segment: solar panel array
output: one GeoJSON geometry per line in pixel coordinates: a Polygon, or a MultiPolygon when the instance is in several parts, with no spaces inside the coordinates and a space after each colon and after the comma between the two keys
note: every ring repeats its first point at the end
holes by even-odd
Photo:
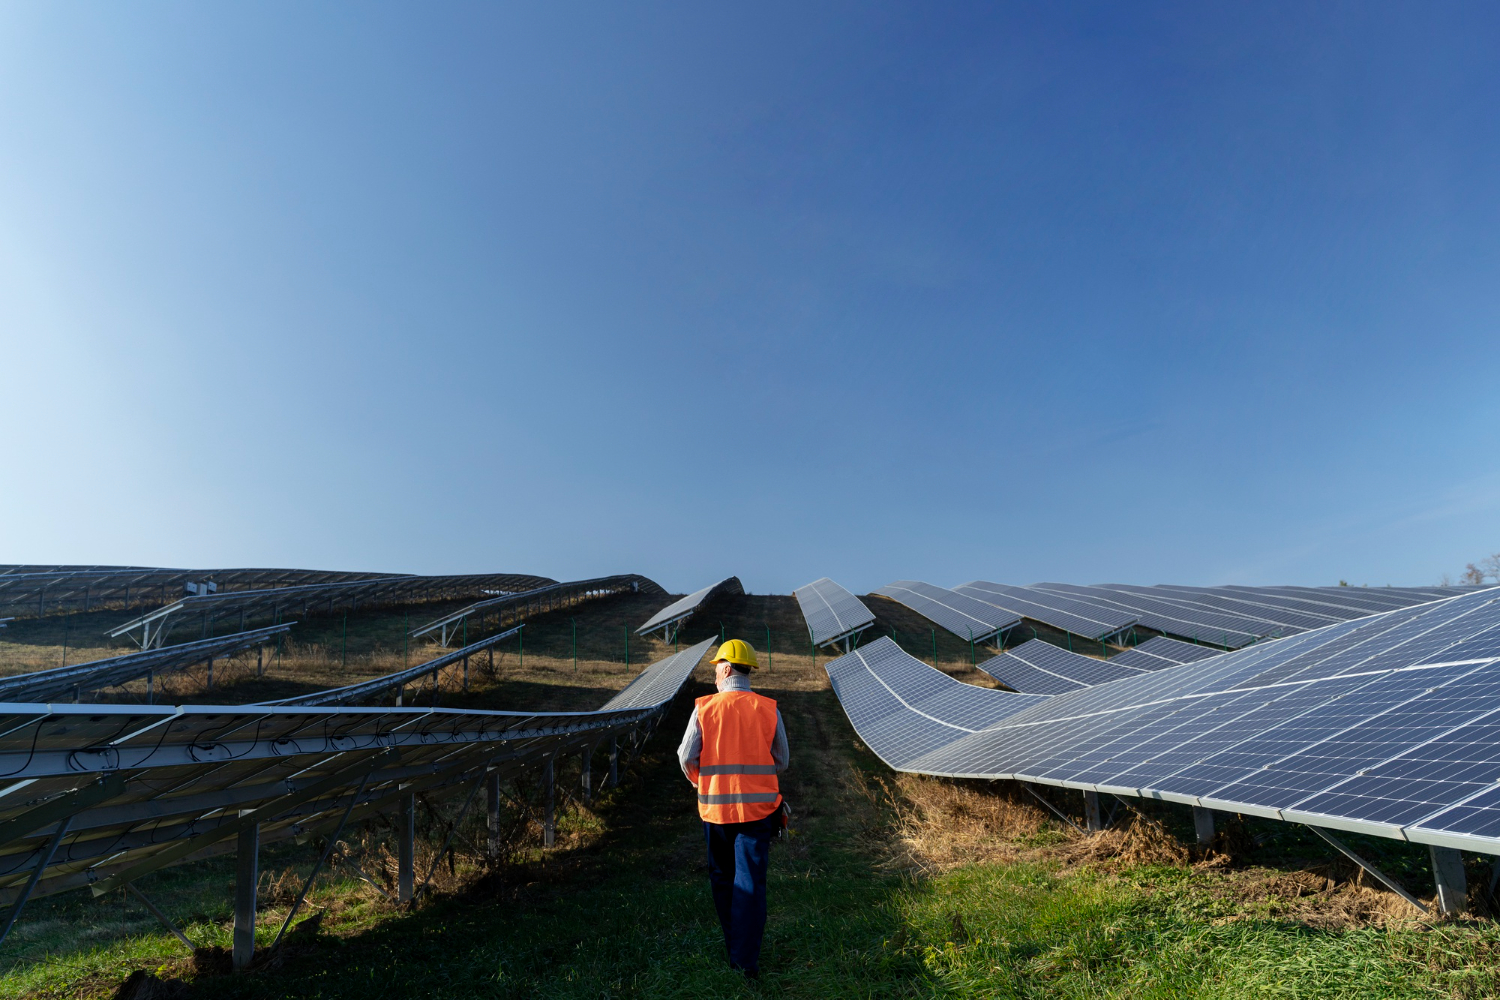
{"type": "Polygon", "coordinates": [[[1172,639],[1164,636],[1156,636],[1109,659],[1110,664],[1129,666],[1148,671],[1184,663],[1197,662],[1220,654],[1220,650],[1172,639]]]}
{"type": "Polygon", "coordinates": [[[330,832],[349,808],[356,821],[404,796],[449,788],[478,776],[511,775],[557,756],[654,725],[709,644],[703,643],[652,665],[604,708],[591,712],[527,712],[421,708],[311,708],[292,706],[165,706],[0,704],[0,845],[0,896],[13,901],[26,893],[29,879],[39,872],[35,895],[88,886],[100,896],[162,866],[231,849],[235,834],[256,823],[263,841],[330,832]]]}
{"type": "Polygon", "coordinates": [[[828,664],[826,668],[835,692],[863,741],[886,763],[899,770],[908,769],[909,763],[959,739],[977,732],[1046,699],[1038,696],[979,688],[959,682],[905,654],[890,637],[883,637],[828,664]]]}
{"type": "Polygon", "coordinates": [[[574,606],[588,600],[624,593],[665,593],[660,586],[643,576],[629,574],[547,585],[516,594],[501,595],[476,602],[411,630],[409,634],[415,638],[439,631],[441,644],[446,646],[453,634],[459,634],[464,623],[472,617],[493,615],[500,628],[518,622],[529,615],[574,606]]]}
{"type": "Polygon", "coordinates": [[[1226,612],[1218,612],[1135,593],[1122,592],[1099,587],[1083,587],[1065,584],[1043,583],[1034,585],[1034,589],[1044,590],[1075,598],[1084,602],[1137,614],[1141,626],[1180,638],[1198,642],[1208,642],[1228,648],[1239,648],[1282,633],[1281,627],[1266,627],[1264,623],[1226,612]]]}
{"type": "Polygon", "coordinates": [[[934,732],[931,714],[910,708],[938,695],[949,703],[990,705],[990,694],[979,687],[956,693],[953,680],[889,645],[881,661],[849,655],[828,665],[837,692],[862,739],[900,770],[959,777],[1010,778],[1085,790],[1146,797],[1451,848],[1500,853],[1500,592],[1491,589],[1339,623],[1253,647],[1025,703],[966,732],[934,732]],[[890,674],[909,692],[901,703],[872,711],[890,674]]]}
{"type": "Polygon", "coordinates": [[[120,685],[148,676],[160,676],[212,659],[227,657],[278,639],[292,627],[290,623],[209,639],[28,673],[0,679],[0,702],[44,701],[61,697],[70,697],[77,701],[91,692],[120,685]]]}
{"type": "MultiPolygon", "coordinates": [[[[304,616],[317,611],[332,612],[336,607],[356,608],[486,596],[498,592],[511,593],[557,584],[549,578],[500,574],[450,576],[390,576],[264,589],[212,593],[183,598],[106,632],[113,638],[139,631],[142,648],[161,645],[175,625],[187,620],[207,630],[217,621],[236,614],[241,624],[257,616],[271,618],[290,613],[304,616]]],[[[642,577],[642,589],[659,587],[642,577]]]]}
{"type": "Polygon", "coordinates": [[[414,666],[365,681],[288,698],[260,703],[266,705],[289,706],[305,706],[344,705],[365,702],[388,691],[400,689],[430,676],[436,681],[439,671],[490,649],[520,632],[523,626],[516,626],[414,666]]]}
{"type": "Polygon", "coordinates": [[[261,590],[379,580],[426,581],[426,586],[522,591],[553,582],[547,578],[522,574],[485,574],[468,577],[417,577],[405,574],[284,569],[191,569],[108,566],[18,566],[0,567],[0,616],[34,616],[109,608],[153,607],[167,604],[184,595],[185,586],[212,583],[220,594],[230,591],[261,590]]]}
{"type": "Polygon", "coordinates": [[[1139,614],[1090,604],[1048,592],[981,581],[973,581],[957,587],[955,591],[1013,613],[1095,641],[1117,635],[1139,622],[1139,614]]]}
{"type": "Polygon", "coordinates": [[[897,581],[873,592],[902,604],[953,634],[973,642],[982,642],[1020,623],[1021,616],[998,608],[969,596],[919,581],[897,581]]]}
{"type": "Polygon", "coordinates": [[[829,578],[825,577],[797,589],[794,593],[807,626],[811,642],[816,646],[836,643],[857,635],[875,622],[875,616],[858,598],[829,578]]]}
{"type": "Polygon", "coordinates": [[[978,668],[1017,692],[1040,694],[1057,694],[1140,674],[1142,669],[1121,663],[1119,656],[1106,661],[1074,653],[1039,639],[1032,639],[979,664],[978,668]]]}
{"type": "Polygon", "coordinates": [[[644,635],[660,628],[668,635],[674,634],[699,608],[710,603],[722,595],[744,594],[739,578],[732,576],[710,586],[694,592],[670,604],[656,613],[644,624],[637,629],[637,634],[644,635]]]}

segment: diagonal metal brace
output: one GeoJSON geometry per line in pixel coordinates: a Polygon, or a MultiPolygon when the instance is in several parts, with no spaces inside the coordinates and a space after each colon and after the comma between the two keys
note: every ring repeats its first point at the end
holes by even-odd
{"type": "Polygon", "coordinates": [[[144,875],[188,856],[257,823],[268,820],[294,805],[318,797],[343,786],[379,767],[399,760],[399,751],[393,746],[313,782],[304,788],[280,797],[236,817],[203,834],[175,844],[95,884],[92,888],[93,896],[98,897],[144,875]]]}
{"type": "Polygon", "coordinates": [[[1033,790],[1028,784],[1023,782],[1021,786],[1048,809],[1081,834],[1086,832],[1067,816],[1060,811],[1043,797],[1033,790]]]}
{"type": "Polygon", "coordinates": [[[1314,826],[1303,824],[1350,860],[1369,873],[1406,901],[1423,913],[1430,913],[1429,909],[1406,890],[1396,880],[1382,872],[1371,863],[1362,858],[1324,829],[1314,826]]]}
{"type": "Polygon", "coordinates": [[[3,926],[0,930],[0,943],[5,940],[35,888],[44,871],[50,864],[70,825],[73,816],[69,815],[62,818],[44,849],[40,858],[23,889],[6,915],[3,926]]]}
{"type": "Polygon", "coordinates": [[[312,871],[304,883],[296,900],[290,909],[270,947],[272,953],[276,950],[299,910],[316,878],[334,849],[335,845],[359,799],[363,794],[369,779],[369,772],[366,772],[343,814],[338,826],[328,839],[322,853],[312,871]]]}
{"type": "Polygon", "coordinates": [[[411,899],[408,903],[408,907],[414,907],[423,890],[426,889],[442,858],[463,820],[466,816],[479,789],[487,777],[487,773],[482,771],[470,792],[458,816],[455,820],[447,836],[436,854],[422,883],[414,892],[411,899]]]}
{"type": "Polygon", "coordinates": [[[124,887],[126,891],[133,895],[169,930],[188,948],[190,952],[196,951],[196,947],[192,942],[156,905],[131,883],[127,883],[124,887]]]}

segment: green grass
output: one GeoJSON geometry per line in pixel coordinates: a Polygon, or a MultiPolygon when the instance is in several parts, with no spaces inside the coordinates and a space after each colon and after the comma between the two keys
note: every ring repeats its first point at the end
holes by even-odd
{"type": "MultiPolygon", "coordinates": [[[[303,933],[280,968],[246,976],[199,976],[189,988],[193,997],[407,998],[844,997],[1277,998],[1481,997],[1500,995],[1500,930],[1489,920],[1391,929],[1318,930],[1276,915],[1276,907],[1225,892],[1222,874],[1163,867],[1065,872],[1047,863],[975,864],[929,877],[896,868],[886,847],[889,817],[864,780],[887,772],[856,743],[829,691],[778,690],[795,753],[785,789],[799,812],[797,837],[772,849],[771,908],[761,982],[748,985],[727,968],[703,873],[701,838],[691,793],[672,756],[681,710],[634,765],[625,787],[587,818],[602,831],[588,848],[531,857],[404,915],[396,915],[350,881],[333,882],[314,895],[333,914],[321,934],[303,933]]],[[[40,901],[7,944],[0,996],[105,995],[135,967],[189,977],[180,946],[138,908],[75,895],[40,901]]],[[[144,886],[200,943],[228,945],[229,865],[222,859],[164,872],[144,886]]],[[[309,849],[286,845],[271,861],[306,865],[309,849]]],[[[1269,849],[1296,852],[1305,846],[1287,841],[1269,849]]]]}

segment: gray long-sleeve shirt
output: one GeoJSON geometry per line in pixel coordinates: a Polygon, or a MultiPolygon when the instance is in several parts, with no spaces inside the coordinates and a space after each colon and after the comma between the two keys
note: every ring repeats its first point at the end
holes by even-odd
{"type": "MultiPolygon", "coordinates": [[[[698,767],[702,746],[702,731],[695,706],[678,750],[679,762],[685,776],[689,775],[689,767],[698,767]]],[[[782,718],[778,708],[776,728],[772,741],[771,752],[776,770],[779,774],[789,766],[789,748],[782,718]]],[[[751,690],[748,676],[736,671],[718,685],[719,692],[751,690]]]]}

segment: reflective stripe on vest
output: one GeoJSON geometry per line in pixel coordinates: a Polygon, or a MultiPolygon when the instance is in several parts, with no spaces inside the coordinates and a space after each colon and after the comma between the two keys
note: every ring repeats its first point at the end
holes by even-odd
{"type": "Polygon", "coordinates": [[[707,822],[721,824],[749,822],[771,815],[780,803],[779,787],[771,747],[776,731],[777,713],[775,700],[747,691],[729,691],[697,699],[696,708],[702,739],[698,776],[698,800],[700,815],[707,822]]]}

